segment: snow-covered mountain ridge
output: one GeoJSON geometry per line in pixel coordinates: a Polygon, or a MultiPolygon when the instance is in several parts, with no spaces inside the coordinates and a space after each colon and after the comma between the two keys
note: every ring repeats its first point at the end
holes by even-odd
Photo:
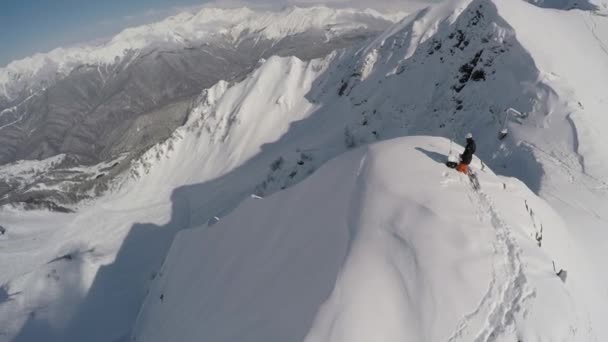
{"type": "MultiPolygon", "coordinates": [[[[413,16],[397,25],[353,58],[347,54],[335,59],[307,96],[312,102],[321,104],[305,123],[294,126],[293,133],[315,127],[324,127],[311,138],[299,137],[299,148],[278,157],[271,167],[267,178],[254,189],[260,195],[272,193],[296,183],[339,150],[336,145],[355,146],[395,136],[419,133],[458,137],[471,129],[483,146],[478,152],[482,159],[500,173],[517,177],[559,209],[572,229],[576,230],[582,219],[585,223],[585,231],[571,232],[579,244],[585,246],[589,264],[580,267],[578,275],[588,280],[578,294],[589,312],[581,314],[592,318],[585,329],[594,332],[589,336],[578,335],[577,340],[593,340],[605,334],[600,323],[606,308],[594,304],[598,297],[604,299],[603,289],[607,283],[605,277],[592,271],[602,267],[596,262],[605,258],[604,244],[607,238],[602,214],[608,207],[606,192],[607,169],[602,166],[605,140],[600,134],[593,134],[596,122],[603,122],[602,111],[606,111],[601,90],[607,85],[602,37],[608,32],[606,18],[582,11],[556,11],[543,9],[518,1],[453,1],[413,16]],[[504,109],[513,106],[524,112],[521,117],[504,118],[504,109]],[[497,138],[498,131],[505,126],[512,132],[504,142],[497,138]],[[560,39],[546,39],[547,28],[554,29],[560,39]],[[539,20],[531,21],[519,13],[528,13],[539,20]],[[561,37],[573,36],[566,48],[561,37]],[[588,61],[593,68],[579,68],[588,61]],[[578,203],[586,203],[587,208],[581,210],[578,203]]],[[[228,100],[232,108],[241,108],[238,104],[228,100]]],[[[289,135],[283,139],[291,142],[295,138],[289,135]]]]}
{"type": "Polygon", "coordinates": [[[241,82],[221,82],[202,92],[183,127],[139,158],[120,187],[70,214],[0,209],[0,220],[9,229],[0,240],[0,282],[8,300],[0,304],[0,325],[7,327],[6,341],[100,341],[128,339],[138,311],[139,317],[134,336],[144,340],[171,336],[177,339],[287,341],[347,341],[368,340],[472,341],[602,341],[608,339],[605,325],[608,279],[602,270],[606,254],[607,173],[602,160],[605,137],[594,133],[594,123],[580,118],[601,120],[606,77],[602,46],[607,19],[585,11],[560,11],[511,0],[456,0],[416,13],[361,49],[344,50],[314,61],[272,57],[241,82]],[[480,176],[482,192],[472,192],[466,178],[442,167],[448,152],[459,153],[462,147],[443,139],[417,137],[387,142],[340,156],[352,148],[403,135],[435,135],[460,140],[468,130],[477,138],[480,161],[471,166],[480,176]],[[565,284],[556,276],[550,261],[569,272],[565,284]],[[505,118],[504,108],[519,108],[521,116],[505,118]],[[547,40],[546,31],[577,39],[547,40]],[[510,135],[499,141],[497,132],[508,126],[510,135]],[[369,318],[370,307],[381,314],[369,318]]]}
{"type": "Polygon", "coordinates": [[[580,261],[580,250],[568,246],[570,236],[561,219],[551,208],[517,180],[497,176],[477,160],[473,163],[483,190],[473,190],[466,176],[446,169],[442,157],[451,144],[447,139],[427,137],[406,137],[375,144],[344,154],[329,162],[304,182],[270,197],[246,199],[229,215],[210,227],[183,231],[177,237],[140,313],[132,338],[137,341],[304,341],[311,342],[418,341],[536,341],[591,341],[590,324],[585,318],[580,296],[586,285],[575,279],[564,283],[552,273],[552,261],[571,270],[580,261]],[[537,240],[541,225],[545,226],[541,249],[537,240]]]}
{"type": "Polygon", "coordinates": [[[195,14],[185,13],[155,24],[129,29],[103,45],[58,50],[35,58],[36,63],[20,62],[26,71],[12,85],[17,95],[12,101],[0,97],[0,165],[35,159],[39,160],[64,154],[69,162],[53,164],[49,172],[41,172],[32,183],[25,177],[0,178],[0,204],[29,202],[28,206],[69,206],[99,193],[114,176],[125,168],[130,160],[139,156],[151,146],[166,139],[178,127],[184,124],[193,101],[200,92],[222,79],[231,82],[242,79],[256,67],[259,61],[274,56],[296,56],[304,61],[325,56],[335,50],[360,44],[382,32],[393,23],[372,10],[335,10],[323,7],[301,9],[295,7],[278,12],[255,11],[245,8],[228,10],[206,9],[195,14]],[[125,162],[109,172],[76,175],[69,168],[111,163],[119,157],[125,162]]]}
{"type": "Polygon", "coordinates": [[[360,28],[376,28],[380,22],[395,21],[402,18],[404,14],[385,15],[373,10],[334,9],[326,7],[316,7],[304,8],[292,7],[279,12],[258,11],[247,8],[231,9],[206,8],[196,13],[182,13],[156,23],[127,29],[103,44],[94,46],[86,45],[70,48],[58,48],[48,53],[41,53],[24,59],[11,62],[5,67],[0,69],[0,94],[10,100],[24,90],[32,92],[44,87],[58,77],[66,75],[80,65],[97,65],[102,68],[106,65],[116,63],[125,58],[135,59],[138,54],[128,54],[133,52],[145,53],[145,49],[154,48],[158,49],[195,46],[218,39],[227,39],[236,44],[247,37],[265,38],[270,40],[306,32],[315,29],[324,31],[328,38],[347,31],[354,31],[360,28]]]}

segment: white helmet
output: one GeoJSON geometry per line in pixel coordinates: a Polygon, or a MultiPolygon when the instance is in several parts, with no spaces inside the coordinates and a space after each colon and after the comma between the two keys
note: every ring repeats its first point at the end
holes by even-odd
{"type": "Polygon", "coordinates": [[[465,137],[467,139],[472,139],[473,137],[472,133],[467,133],[465,137]]]}

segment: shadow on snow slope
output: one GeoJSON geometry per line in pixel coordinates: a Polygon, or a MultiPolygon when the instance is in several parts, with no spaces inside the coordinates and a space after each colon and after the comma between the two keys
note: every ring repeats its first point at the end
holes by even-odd
{"type": "MultiPolygon", "coordinates": [[[[466,131],[473,131],[477,138],[480,157],[498,174],[516,177],[525,182],[534,192],[538,192],[543,171],[530,150],[510,138],[501,142],[495,137],[501,125],[496,115],[479,113],[494,113],[493,108],[517,105],[523,110],[531,110],[535,94],[521,89],[520,85],[526,83],[543,87],[538,82],[538,72],[531,57],[514,38],[509,41],[506,66],[515,62],[515,71],[506,67],[496,70],[496,76],[483,82],[468,82],[457,92],[449,87],[436,87],[435,82],[452,83],[460,77],[461,64],[470,61],[481,50],[488,52],[491,48],[481,35],[471,35],[469,44],[455,52],[454,63],[438,63],[443,79],[417,77],[430,71],[420,60],[439,59],[437,52],[433,57],[426,53],[438,40],[447,45],[449,35],[465,28],[481,3],[485,6],[482,13],[494,18],[502,27],[510,27],[497,16],[491,3],[475,1],[453,25],[444,24],[435,35],[419,46],[412,57],[404,61],[403,72],[390,75],[381,72],[354,85],[344,97],[337,97],[345,81],[367,56],[356,56],[354,61],[335,60],[326,73],[318,78],[307,97],[312,101],[325,104],[308,118],[291,124],[286,134],[276,142],[265,144],[257,156],[220,178],[199,184],[185,186],[175,189],[171,197],[172,214],[170,222],[162,226],[143,223],[133,224],[113,263],[100,268],[88,292],[78,305],[67,325],[58,330],[32,314],[13,342],[48,341],[110,341],[128,341],[130,331],[152,280],[159,270],[176,233],[185,228],[204,226],[214,217],[227,214],[255,190],[268,174],[268,165],[278,157],[303,147],[322,152],[315,156],[314,168],[353,146],[344,142],[344,132],[349,129],[358,145],[405,135],[432,135],[450,138],[466,131]],[[364,94],[367,110],[378,110],[375,135],[371,130],[374,125],[362,125],[360,116],[362,108],[358,104],[364,94]],[[414,97],[420,97],[412,86],[421,89],[433,89],[413,111],[408,106],[414,97]],[[328,125],[334,125],[323,139],[309,139],[306,135],[328,125]],[[455,98],[476,100],[474,105],[459,110],[455,98]],[[410,121],[411,125],[401,128],[391,119],[395,114],[410,121]],[[239,184],[240,192],[225,194],[226,184],[239,184]],[[488,92],[478,93],[481,89],[490,89],[502,97],[484,97],[488,92]],[[507,149],[508,153],[496,156],[495,151],[507,149]],[[369,92],[359,91],[370,83],[369,92]],[[344,75],[342,79],[335,77],[335,72],[344,75]],[[437,102],[443,107],[437,112],[437,102]]],[[[307,308],[301,308],[308,321],[289,330],[288,336],[279,331],[265,333],[277,337],[276,341],[301,341],[307,333],[319,306],[329,295],[332,289],[328,287],[324,295],[306,304],[307,308]]],[[[392,49],[400,49],[403,34],[391,37],[395,40],[392,49]]],[[[300,172],[294,182],[306,178],[307,172],[300,172]]],[[[444,158],[439,155],[430,155],[435,161],[444,158]]],[[[403,30],[413,29],[414,22],[403,30]]],[[[334,276],[340,265],[335,265],[334,276]]],[[[269,193],[280,189],[270,188],[269,193]]]]}
{"type": "MultiPolygon", "coordinates": [[[[122,342],[129,340],[132,326],[149,289],[150,283],[159,275],[159,271],[176,234],[183,229],[208,225],[216,217],[221,217],[229,213],[245,198],[255,192],[257,186],[267,173],[269,164],[289,146],[295,132],[305,132],[316,119],[311,118],[291,123],[289,130],[279,141],[262,145],[261,151],[257,156],[223,176],[207,182],[179,187],[171,194],[171,221],[162,226],[148,223],[134,223],[131,228],[112,264],[100,267],[88,292],[81,300],[65,327],[58,329],[32,312],[13,342],[45,341],[50,342],[73,342],[77,341],[122,342]],[[225,188],[235,188],[235,183],[241,191],[237,193],[225,194],[225,188]]],[[[300,341],[305,337],[319,306],[331,293],[332,287],[328,286],[323,294],[315,301],[307,302],[300,312],[309,320],[305,324],[287,329],[280,327],[275,327],[284,333],[278,337],[276,341],[300,341]]],[[[340,265],[337,264],[325,274],[336,275],[340,265]]],[[[76,292],[73,285],[66,292],[76,292]]],[[[333,284],[335,279],[321,283],[333,284]]],[[[312,281],[319,282],[313,277],[309,277],[312,281]]]]}

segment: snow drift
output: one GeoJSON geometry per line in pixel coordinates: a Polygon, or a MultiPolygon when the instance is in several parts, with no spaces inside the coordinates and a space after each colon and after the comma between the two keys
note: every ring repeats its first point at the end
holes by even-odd
{"type": "Polygon", "coordinates": [[[444,167],[443,163],[450,141],[436,138],[412,137],[388,141],[356,150],[331,161],[302,183],[267,198],[246,200],[231,214],[210,227],[184,231],[178,235],[142,310],[133,338],[139,341],[300,341],[306,336],[305,341],[399,341],[548,340],[589,341],[589,324],[578,304],[575,281],[564,284],[553,272],[552,259],[567,268],[577,262],[575,249],[564,248],[569,236],[559,216],[517,180],[499,177],[486,168],[478,173],[482,191],[475,192],[466,177],[444,167]],[[542,224],[544,228],[542,249],[534,239],[542,224]]]}

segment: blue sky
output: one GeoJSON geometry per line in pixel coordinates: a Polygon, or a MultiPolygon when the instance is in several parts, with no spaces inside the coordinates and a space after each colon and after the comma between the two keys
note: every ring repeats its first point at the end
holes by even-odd
{"type": "MultiPolygon", "coordinates": [[[[23,58],[38,52],[46,52],[58,47],[63,47],[110,37],[125,28],[155,21],[180,11],[196,8],[206,4],[210,0],[0,0],[0,67],[7,65],[10,61],[23,58]]],[[[435,2],[441,0],[219,0],[219,6],[238,6],[246,3],[250,6],[262,5],[281,6],[292,4],[305,5],[321,3],[341,7],[369,7],[384,10],[396,7],[402,9],[403,4],[407,2],[419,3],[420,1],[435,2]]]]}
{"type": "Polygon", "coordinates": [[[159,19],[172,13],[174,9],[180,6],[186,7],[203,4],[202,0],[1,0],[0,5],[0,66],[4,66],[12,60],[25,57],[37,52],[45,52],[59,46],[64,46],[110,36],[129,26],[136,25],[159,19]]]}

